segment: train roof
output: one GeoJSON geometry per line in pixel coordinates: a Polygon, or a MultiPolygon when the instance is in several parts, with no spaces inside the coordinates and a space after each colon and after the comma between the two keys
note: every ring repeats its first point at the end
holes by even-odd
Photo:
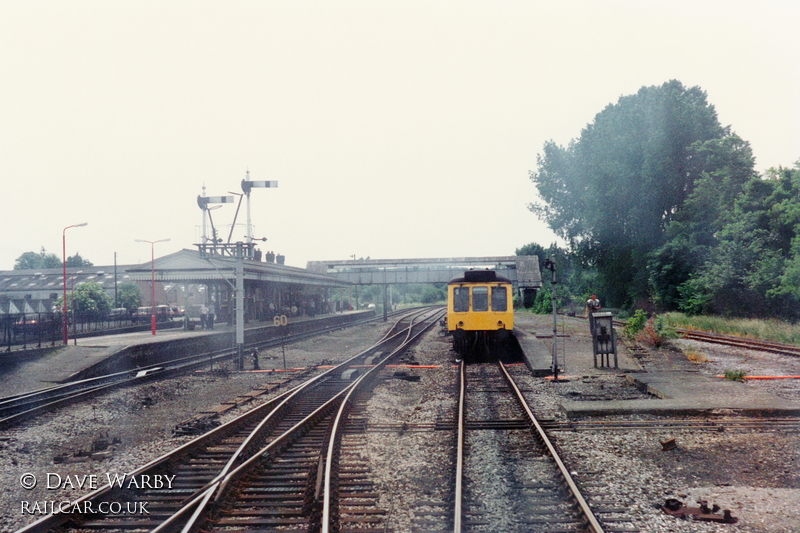
{"type": "Polygon", "coordinates": [[[511,281],[507,278],[497,275],[496,271],[492,270],[470,270],[465,272],[463,277],[455,278],[450,281],[449,284],[464,283],[476,283],[499,282],[511,283],[511,281]]]}

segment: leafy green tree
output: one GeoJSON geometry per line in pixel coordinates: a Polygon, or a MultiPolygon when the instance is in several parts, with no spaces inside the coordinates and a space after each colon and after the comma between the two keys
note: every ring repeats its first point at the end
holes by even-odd
{"type": "Polygon", "coordinates": [[[706,95],[699,87],[686,88],[678,81],[672,80],[660,86],[642,87],[637,94],[621,97],[616,104],[607,106],[565,149],[549,141],[537,159],[537,171],[530,174],[544,203],[531,205],[531,210],[547,222],[554,231],[569,242],[571,247],[597,269],[602,285],[599,289],[613,305],[630,305],[648,295],[647,261],[649,253],[663,244],[665,229],[693,190],[699,176],[692,165],[697,143],[725,137],[728,131],[720,125],[714,107],[707,102],[706,95]]]}
{"type": "Polygon", "coordinates": [[[710,253],[702,268],[680,287],[684,299],[681,303],[688,310],[701,311],[739,316],[780,316],[792,319],[800,318],[800,197],[800,165],[794,169],[770,169],[764,179],[753,179],[746,183],[742,193],[735,202],[730,221],[718,232],[719,242],[710,253]]]}
{"type": "Polygon", "coordinates": [[[420,297],[420,302],[426,304],[431,304],[446,301],[447,297],[447,293],[446,290],[440,287],[432,285],[429,285],[422,293],[420,297]]]}
{"type": "Polygon", "coordinates": [[[29,252],[25,252],[15,260],[14,270],[35,269],[42,269],[57,268],[62,266],[61,260],[54,254],[47,254],[44,248],[41,248],[41,253],[29,252]]]}
{"type": "Polygon", "coordinates": [[[66,263],[66,267],[94,266],[92,262],[81,257],[79,253],[76,254],[67,258],[66,263]]]}
{"type": "Polygon", "coordinates": [[[118,305],[125,308],[130,312],[132,312],[142,305],[142,294],[138,285],[129,282],[127,283],[123,283],[118,286],[118,305]]]}
{"type": "Polygon", "coordinates": [[[595,271],[585,265],[579,256],[554,244],[547,248],[535,243],[530,243],[516,250],[516,255],[537,255],[539,260],[539,267],[542,272],[543,284],[542,288],[538,291],[531,307],[532,312],[540,314],[548,314],[552,312],[552,271],[544,269],[544,260],[549,259],[555,263],[557,287],[556,289],[557,305],[562,311],[577,312],[591,293],[596,292],[594,288],[597,282],[597,276],[595,271]]]}
{"type": "MultiPolygon", "coordinates": [[[[74,290],[67,295],[67,308],[74,311],[79,314],[93,318],[98,318],[106,313],[110,310],[114,300],[108,295],[107,295],[101,285],[95,282],[85,282],[76,286],[74,290]]],[[[60,297],[56,304],[58,308],[63,308],[63,297],[60,297]]]]}
{"type": "Polygon", "coordinates": [[[667,226],[665,233],[665,243],[652,253],[648,266],[654,299],[660,307],[667,309],[681,308],[690,313],[702,308],[707,298],[693,291],[693,284],[687,283],[693,274],[701,269],[719,242],[718,236],[721,230],[735,219],[734,202],[743,191],[745,184],[759,177],[754,168],[755,162],[750,145],[734,134],[720,139],[716,139],[694,144],[691,162],[694,172],[698,177],[686,199],[667,226]]]}

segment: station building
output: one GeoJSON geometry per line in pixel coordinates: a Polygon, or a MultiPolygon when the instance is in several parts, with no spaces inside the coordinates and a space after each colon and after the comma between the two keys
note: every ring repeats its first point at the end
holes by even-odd
{"type": "MultiPolygon", "coordinates": [[[[217,321],[229,322],[233,319],[238,258],[200,247],[199,250],[182,250],[139,265],[85,266],[67,268],[66,279],[68,294],[82,283],[95,282],[114,300],[120,285],[132,282],[139,287],[143,306],[150,306],[153,292],[150,279],[155,279],[155,304],[184,308],[187,314],[199,313],[199,308],[204,304],[214,311],[217,321]]],[[[349,283],[324,274],[286,265],[275,256],[248,252],[241,260],[244,288],[244,320],[271,320],[275,313],[290,315],[309,314],[321,314],[331,311],[330,290],[348,287],[349,283]]],[[[64,268],[0,271],[0,318],[27,315],[52,313],[64,289],[64,268]]]]}

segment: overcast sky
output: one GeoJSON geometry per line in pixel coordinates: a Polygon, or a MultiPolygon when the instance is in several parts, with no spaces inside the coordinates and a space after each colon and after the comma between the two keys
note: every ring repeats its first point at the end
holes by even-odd
{"type": "MultiPolygon", "coordinates": [[[[356,257],[391,258],[509,255],[530,241],[548,246],[556,237],[526,207],[537,195],[528,174],[547,139],[566,146],[606,106],[644,86],[659,85],[673,78],[706,91],[722,122],[752,144],[759,170],[800,160],[800,3],[792,0],[714,1],[363,1],[55,1],[3,0],[0,4],[0,177],[4,204],[0,209],[0,269],[10,269],[22,252],[46,250],[61,257],[62,229],[86,221],[89,226],[67,230],[67,256],[78,252],[96,265],[125,264],[150,261],[150,246],[134,240],[172,239],[155,247],[158,256],[194,246],[200,240],[201,212],[195,200],[205,184],[209,196],[238,192],[247,169],[252,180],[278,180],[279,188],[252,191],[254,235],[270,239],[261,248],[285,254],[287,265],[305,266],[306,261],[356,257]]],[[[214,222],[227,240],[236,204],[213,210],[214,222]]],[[[236,227],[231,240],[244,240],[245,227],[236,227]]]]}

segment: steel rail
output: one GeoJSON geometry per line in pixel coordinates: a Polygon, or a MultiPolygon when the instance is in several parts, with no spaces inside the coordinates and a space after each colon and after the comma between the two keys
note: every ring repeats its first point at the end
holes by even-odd
{"type": "MultiPolygon", "coordinates": [[[[38,390],[0,398],[0,428],[6,427],[42,413],[79,401],[108,390],[135,385],[148,381],[165,379],[181,375],[201,367],[230,359],[238,354],[237,350],[232,348],[224,348],[145,366],[45,388],[38,390]]],[[[245,345],[244,351],[277,347],[284,343],[291,343],[344,328],[379,320],[379,318],[370,318],[347,324],[333,325],[245,345]]]]}
{"type": "Polygon", "coordinates": [[[731,346],[792,356],[800,356],[800,347],[794,345],[757,339],[753,339],[687,329],[678,329],[677,331],[685,338],[698,341],[731,346]]]}
{"type": "MultiPolygon", "coordinates": [[[[226,433],[231,433],[243,423],[243,419],[257,416],[261,411],[273,409],[275,403],[281,400],[286,395],[295,390],[291,388],[265,404],[254,409],[185,443],[177,448],[158,457],[128,473],[129,476],[133,477],[158,471],[181,457],[189,454],[204,445],[223,438],[226,433]]],[[[47,516],[20,529],[15,533],[43,533],[68,522],[71,518],[69,514],[60,513],[47,516]]],[[[112,492],[114,488],[111,484],[107,484],[73,501],[71,505],[77,504],[83,507],[83,502],[96,500],[112,492]]]]}
{"type": "Polygon", "coordinates": [[[172,516],[149,533],[168,533],[178,531],[189,533],[198,529],[201,521],[205,519],[210,510],[209,506],[213,503],[219,504],[227,495],[235,481],[248,474],[257,467],[259,462],[269,460],[275,453],[277,449],[285,445],[293,439],[301,432],[306,430],[310,424],[317,423],[321,416],[339,402],[348,389],[343,389],[300,421],[225,475],[206,486],[203,492],[190,501],[172,516]],[[179,523],[179,518],[193,510],[192,516],[184,523],[179,523]]]}
{"type": "Polygon", "coordinates": [[[456,465],[455,492],[454,524],[453,529],[454,533],[461,533],[462,529],[463,501],[463,481],[464,459],[465,427],[465,422],[466,368],[465,362],[462,359],[459,370],[460,382],[458,403],[456,465]]]}
{"type": "Polygon", "coordinates": [[[530,408],[521,391],[501,361],[497,363],[509,385],[515,393],[515,396],[526,413],[533,428],[535,428],[538,435],[541,440],[547,448],[562,475],[573,498],[574,498],[592,533],[604,533],[602,526],[587,503],[578,487],[568,469],[561,459],[555,447],[548,437],[545,431],[530,408]]]}
{"type": "MultiPolygon", "coordinates": [[[[214,493],[213,497],[206,497],[201,503],[198,498],[187,504],[187,508],[182,509],[178,512],[184,515],[188,513],[188,507],[197,506],[189,520],[182,524],[181,533],[196,531],[201,527],[200,522],[204,520],[211,511],[209,507],[213,504],[218,505],[226,498],[236,480],[251,472],[259,462],[269,459],[273,452],[295,438],[299,434],[305,432],[309,426],[319,423],[321,417],[338,403],[344,406],[344,398],[349,397],[354,389],[361,385],[368,375],[373,375],[392,358],[406,349],[410,341],[406,338],[403,343],[369,371],[343,389],[317,409],[262,449],[223,476],[219,476],[208,486],[208,490],[214,493]]],[[[180,526],[178,517],[172,517],[150,533],[165,533],[177,531],[180,526]]],[[[406,332],[400,331],[395,333],[388,333],[383,340],[389,340],[406,332]]],[[[417,317],[412,317],[412,324],[408,328],[409,333],[413,328],[413,320],[417,317]]],[[[323,528],[329,521],[323,519],[323,528]]],[[[429,327],[437,321],[432,320],[428,326],[429,327]]],[[[339,409],[339,416],[343,412],[339,409]]]]}
{"type": "MultiPolygon", "coordinates": [[[[188,455],[190,451],[211,441],[221,438],[227,432],[232,432],[237,427],[267,410],[266,418],[272,418],[273,413],[287,405],[288,396],[296,398],[310,387],[323,381],[323,378],[333,376],[359,359],[367,356],[372,352],[379,350],[382,346],[403,334],[403,330],[395,331],[399,324],[410,317],[415,317],[427,311],[427,309],[416,310],[397,321],[393,327],[378,341],[368,348],[339,364],[283,393],[275,399],[246,413],[239,417],[189,442],[130,473],[131,476],[139,475],[156,470],[174,461],[177,456],[188,455]]],[[[62,513],[46,516],[21,529],[16,533],[40,533],[62,525],[74,517],[62,513]]],[[[235,456],[230,459],[224,468],[229,471],[233,466],[246,452],[246,448],[254,443],[253,431],[262,432],[266,425],[262,419],[243,444],[236,449],[235,456]]],[[[217,480],[222,479],[225,475],[216,475],[214,479],[187,497],[178,513],[184,513],[186,509],[194,507],[212,484],[217,480]]],[[[97,499],[112,493],[114,488],[109,484],[79,498],[74,504],[97,499]]]]}
{"type": "Polygon", "coordinates": [[[439,320],[444,313],[444,310],[431,313],[427,316],[413,317],[407,331],[406,337],[399,346],[356,380],[350,387],[338,410],[333,423],[327,449],[323,488],[323,507],[321,521],[321,533],[330,533],[334,515],[333,489],[335,472],[333,467],[341,438],[341,430],[353,397],[364,384],[372,380],[387,365],[389,361],[405,351],[408,347],[439,320]],[[418,331],[414,333],[415,319],[421,317],[420,324],[425,325],[418,331]]]}
{"type": "MultiPolygon", "coordinates": [[[[283,445],[305,430],[309,424],[316,423],[321,413],[328,411],[353,384],[350,384],[292,427],[287,430],[268,445],[242,461],[238,466],[234,467],[237,458],[243,455],[243,450],[254,440],[252,432],[219,474],[201,489],[205,497],[197,496],[188,502],[171,517],[151,532],[162,533],[176,531],[188,532],[197,529],[199,521],[204,520],[210,511],[209,506],[213,504],[218,505],[228,492],[232,482],[247,473],[257,462],[266,457],[275,449],[283,445]],[[185,522],[181,522],[181,518],[194,508],[194,514],[185,522]]],[[[320,382],[325,378],[338,373],[357,359],[362,358],[403,334],[404,330],[396,331],[400,323],[408,319],[412,320],[427,310],[416,311],[397,321],[391,329],[374,345],[353,357],[307,382],[316,381],[320,382]]],[[[307,392],[307,388],[296,387],[292,396],[307,392]]],[[[282,406],[287,404],[290,398],[286,397],[281,403],[282,406]]],[[[259,427],[266,423],[262,422],[259,427]]]]}

